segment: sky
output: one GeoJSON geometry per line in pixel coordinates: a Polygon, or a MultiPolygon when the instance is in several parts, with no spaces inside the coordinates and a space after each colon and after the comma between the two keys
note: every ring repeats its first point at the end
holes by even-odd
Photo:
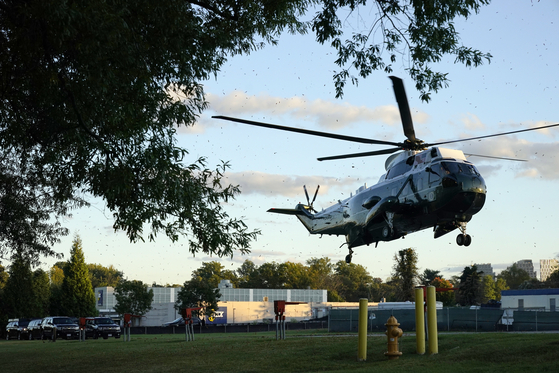
{"type": "MultiPolygon", "coordinates": [[[[226,175],[230,183],[240,185],[242,194],[225,208],[227,212],[261,233],[251,246],[251,254],[222,258],[190,254],[185,238],[174,244],[161,235],[155,243],[130,243],[123,231],[114,233],[112,215],[100,201],[92,201],[92,206],[78,211],[64,221],[71,233],[53,248],[68,259],[74,236],[79,235],[82,240],[86,262],[117,267],[128,279],[161,284],[181,284],[190,279],[192,271],[208,261],[219,261],[228,269],[235,270],[246,258],[258,265],[267,262],[305,262],[311,258],[328,257],[334,263],[346,257],[345,237],[311,236],[294,216],[266,213],[270,207],[293,208],[297,203],[306,201],[303,184],[312,194],[318,184],[320,188],[314,207],[318,210],[346,197],[363,185],[372,186],[384,172],[385,156],[318,162],[317,157],[382,149],[374,146],[260,128],[212,119],[211,115],[223,115],[321,131],[400,142],[404,138],[391,82],[385,72],[375,71],[356,86],[347,84],[343,99],[336,99],[332,77],[336,69],[334,49],[317,44],[311,34],[304,36],[282,35],[277,46],[268,46],[247,56],[235,56],[225,64],[215,79],[204,82],[210,106],[193,128],[179,128],[177,143],[189,151],[189,163],[204,155],[209,168],[215,169],[221,161],[228,161],[231,167],[226,175]]],[[[433,94],[430,103],[421,102],[403,61],[396,64],[393,74],[404,79],[417,137],[428,142],[486,135],[559,122],[559,1],[495,0],[467,20],[459,19],[456,24],[462,43],[493,55],[492,62],[471,69],[448,58],[433,66],[435,70],[448,73],[450,86],[433,94]]],[[[432,230],[428,229],[394,241],[355,248],[353,263],[363,265],[373,277],[387,278],[391,275],[395,253],[410,246],[417,252],[420,272],[427,268],[438,270],[446,277],[460,274],[465,267],[475,263],[491,263],[497,273],[521,259],[531,259],[538,271],[540,260],[559,256],[556,232],[559,171],[559,128],[446,146],[470,153],[526,159],[527,163],[471,157],[488,185],[485,207],[468,224],[466,232],[472,236],[472,246],[462,248],[455,243],[457,231],[434,240],[432,230]]],[[[343,18],[347,32],[363,29],[374,14],[373,9],[361,8],[358,16],[343,18]]],[[[48,269],[56,260],[48,257],[42,264],[48,269]]]]}

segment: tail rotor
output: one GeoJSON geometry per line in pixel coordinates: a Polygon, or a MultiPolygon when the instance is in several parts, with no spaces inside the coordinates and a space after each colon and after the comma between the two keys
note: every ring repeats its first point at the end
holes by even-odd
{"type": "Polygon", "coordinates": [[[313,198],[312,201],[310,201],[308,192],[307,191],[306,185],[303,186],[307,201],[307,205],[310,211],[316,213],[317,211],[313,208],[313,204],[316,199],[320,186],[321,185],[318,185],[313,198]]]}

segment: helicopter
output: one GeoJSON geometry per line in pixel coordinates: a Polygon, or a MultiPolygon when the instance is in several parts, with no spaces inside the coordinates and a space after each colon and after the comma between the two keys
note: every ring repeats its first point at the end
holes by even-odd
{"type": "MultiPolygon", "coordinates": [[[[439,146],[447,144],[481,139],[559,126],[555,124],[476,137],[428,143],[416,137],[409,106],[402,79],[390,75],[398,106],[404,134],[406,138],[403,142],[395,142],[365,138],[284,126],[218,115],[211,118],[268,128],[373,145],[389,145],[387,149],[317,158],[322,161],[381,155],[389,155],[385,163],[385,171],[377,183],[369,187],[361,186],[354,194],[321,211],[316,211],[313,206],[319,190],[318,186],[311,201],[305,185],[303,187],[308,204],[298,204],[293,208],[270,208],[268,212],[296,216],[311,234],[345,236],[349,253],[346,257],[346,262],[351,263],[354,247],[392,241],[432,227],[435,239],[458,229],[459,233],[455,239],[458,246],[469,246],[473,239],[466,232],[467,223],[483,208],[486,198],[487,188],[483,177],[475,166],[462,151],[439,146]]],[[[499,158],[507,160],[524,161],[519,159],[499,158]]]]}

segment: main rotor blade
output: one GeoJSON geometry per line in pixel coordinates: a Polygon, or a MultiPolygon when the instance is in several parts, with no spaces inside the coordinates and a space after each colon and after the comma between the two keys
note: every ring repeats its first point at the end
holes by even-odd
{"type": "Polygon", "coordinates": [[[402,148],[398,147],[400,148],[394,148],[376,151],[348,154],[342,155],[317,158],[318,161],[332,160],[341,159],[351,158],[362,157],[370,156],[381,155],[391,154],[397,151],[402,150],[402,148]]]}
{"type": "Polygon", "coordinates": [[[241,123],[251,125],[268,128],[281,130],[329,138],[360,143],[384,145],[401,146],[399,143],[386,141],[363,138],[336,134],[317,131],[298,128],[284,126],[236,118],[224,116],[211,116],[215,119],[219,119],[241,123]]]}
{"type": "Polygon", "coordinates": [[[475,140],[493,137],[508,135],[518,133],[538,130],[542,129],[555,127],[559,126],[559,123],[543,126],[519,130],[494,134],[482,136],[456,140],[444,141],[425,145],[428,147],[440,145],[452,143],[462,142],[475,140]]]}
{"type": "Polygon", "coordinates": [[[311,203],[311,207],[316,199],[320,186],[321,185],[317,185],[317,188],[314,195],[313,199],[311,203]]]}
{"type": "Polygon", "coordinates": [[[464,153],[465,156],[471,156],[485,158],[502,160],[513,161],[523,162],[527,162],[529,160],[523,159],[513,158],[501,157],[493,156],[483,155],[468,153],[464,153]]]}
{"type": "Polygon", "coordinates": [[[394,76],[389,77],[393,83],[393,87],[395,95],[398,105],[401,119],[405,136],[412,142],[415,143],[417,140],[415,136],[415,133],[410,110],[406,93],[404,87],[402,79],[394,76]]]}

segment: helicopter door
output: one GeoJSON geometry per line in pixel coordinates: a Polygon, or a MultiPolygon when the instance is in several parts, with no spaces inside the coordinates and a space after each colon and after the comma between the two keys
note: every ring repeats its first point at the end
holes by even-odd
{"type": "Polygon", "coordinates": [[[430,167],[429,167],[428,171],[429,177],[428,176],[429,182],[429,187],[431,188],[435,187],[440,184],[442,172],[441,165],[439,164],[435,164],[430,167]]]}

